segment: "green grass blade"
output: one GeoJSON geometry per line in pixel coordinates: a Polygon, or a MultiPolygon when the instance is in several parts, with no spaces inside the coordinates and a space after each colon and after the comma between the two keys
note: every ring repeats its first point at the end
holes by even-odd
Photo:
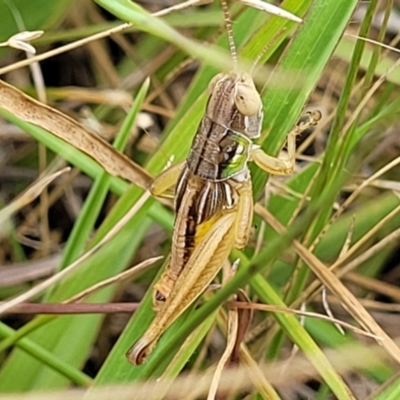
{"type": "MultiPolygon", "coordinates": [[[[69,378],[68,379],[77,385],[84,386],[91,385],[92,379],[78,369],[65,362],[53,354],[34,342],[26,338],[22,338],[18,344],[20,348],[32,357],[41,361],[45,365],[50,368],[69,378]]],[[[10,337],[16,332],[4,324],[0,322],[0,336],[5,337],[10,337]]],[[[16,387],[12,388],[16,390],[16,387]]]]}

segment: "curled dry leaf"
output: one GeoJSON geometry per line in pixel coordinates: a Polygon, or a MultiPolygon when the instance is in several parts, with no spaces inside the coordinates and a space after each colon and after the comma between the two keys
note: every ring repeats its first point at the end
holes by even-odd
{"type": "Polygon", "coordinates": [[[17,49],[25,51],[32,54],[36,54],[36,49],[30,44],[28,42],[37,38],[41,36],[45,31],[37,30],[39,31],[26,31],[20,32],[12,36],[5,42],[0,44],[1,45],[8,46],[17,49]]]}
{"type": "Polygon", "coordinates": [[[123,178],[143,188],[147,188],[152,180],[152,177],[144,169],[116,150],[108,143],[95,134],[86,129],[80,124],[71,118],[57,110],[42,103],[26,95],[14,87],[0,80],[0,107],[19,118],[42,128],[59,138],[65,141],[91,157],[101,165],[109,174],[123,178]]]}
{"type": "Polygon", "coordinates": [[[36,50],[35,47],[28,43],[23,41],[16,40],[12,40],[10,39],[7,43],[9,47],[27,52],[31,54],[36,54],[36,50]]]}
{"type": "Polygon", "coordinates": [[[16,34],[12,36],[9,40],[26,41],[30,41],[40,37],[45,32],[42,30],[39,30],[35,31],[23,31],[16,34]]]}

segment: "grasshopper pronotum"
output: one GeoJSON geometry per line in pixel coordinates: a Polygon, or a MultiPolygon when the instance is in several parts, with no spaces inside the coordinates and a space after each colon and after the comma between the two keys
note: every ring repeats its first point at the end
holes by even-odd
{"type": "Polygon", "coordinates": [[[263,113],[261,99],[250,74],[238,70],[235,50],[226,2],[222,0],[226,28],[230,42],[232,57],[236,67],[231,73],[219,73],[209,84],[210,95],[205,112],[193,142],[189,156],[185,162],[171,167],[165,171],[154,180],[151,190],[154,196],[162,196],[175,186],[175,208],[176,214],[170,262],[154,291],[154,306],[157,314],[149,328],[127,353],[128,359],[135,364],[141,364],[151,351],[163,333],[198,297],[212,281],[228,257],[233,246],[240,249],[246,247],[250,234],[253,210],[252,186],[247,162],[253,161],[262,169],[273,174],[289,174],[293,171],[295,155],[295,136],[306,128],[317,123],[320,117],[320,112],[309,114],[308,121],[297,126],[288,135],[287,141],[288,155],[286,159],[272,157],[263,152],[253,141],[260,136],[263,113]]]}

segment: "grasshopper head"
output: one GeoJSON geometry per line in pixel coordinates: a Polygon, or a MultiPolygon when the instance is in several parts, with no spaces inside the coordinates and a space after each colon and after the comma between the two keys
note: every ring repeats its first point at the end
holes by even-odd
{"type": "Polygon", "coordinates": [[[260,96],[254,84],[254,82],[250,75],[243,73],[238,76],[234,89],[233,95],[235,104],[239,112],[245,116],[253,116],[259,114],[262,104],[260,96]]]}
{"type": "Polygon", "coordinates": [[[209,85],[208,90],[211,96],[215,95],[219,97],[230,96],[232,95],[232,99],[238,111],[245,116],[252,116],[257,115],[262,107],[262,104],[260,96],[255,86],[252,77],[248,74],[243,72],[239,73],[233,72],[229,74],[221,73],[216,75],[211,81],[209,85]]]}
{"type": "Polygon", "coordinates": [[[251,75],[247,73],[234,71],[230,73],[221,73],[215,76],[210,83],[209,88],[210,96],[206,112],[206,114],[212,121],[228,128],[237,133],[242,134],[251,139],[259,137],[263,115],[262,102],[251,75]]]}

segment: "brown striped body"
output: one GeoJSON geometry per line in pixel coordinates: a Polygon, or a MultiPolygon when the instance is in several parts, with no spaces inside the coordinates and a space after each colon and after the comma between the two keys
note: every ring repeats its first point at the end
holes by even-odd
{"type": "MultiPolygon", "coordinates": [[[[262,102],[250,74],[238,71],[238,60],[232,33],[232,27],[226,0],[221,0],[234,68],[232,72],[218,74],[209,85],[209,97],[205,112],[193,141],[186,163],[178,164],[167,169],[153,181],[151,188],[153,195],[168,197],[175,185],[175,208],[176,214],[170,261],[163,275],[155,287],[154,295],[155,317],[144,333],[127,352],[127,358],[135,365],[141,365],[156,345],[161,336],[204,291],[211,283],[234,247],[241,249],[245,247],[249,239],[253,213],[253,201],[251,180],[247,164],[251,159],[265,171],[283,173],[291,170],[295,153],[295,136],[288,138],[288,149],[291,159],[282,161],[263,153],[259,146],[254,146],[252,140],[259,137],[263,117],[262,102]]],[[[300,19],[285,12],[286,17],[291,16],[294,21],[300,19]]],[[[259,59],[255,59],[254,67],[259,59]]]]}
{"type": "Polygon", "coordinates": [[[155,309],[159,310],[164,303],[177,279],[192,255],[194,250],[208,232],[218,221],[224,213],[234,211],[237,206],[238,196],[235,186],[240,182],[249,180],[249,174],[247,166],[251,149],[252,139],[259,136],[262,118],[261,102],[252,80],[248,75],[234,73],[228,74],[219,74],[211,81],[209,89],[211,94],[207,104],[206,111],[194,138],[189,156],[176,186],[175,201],[176,217],[175,221],[170,262],[163,275],[155,287],[154,302],[155,309]],[[249,90],[252,94],[256,93],[256,104],[252,115],[246,115],[240,107],[241,97],[247,96],[249,90]]]}

